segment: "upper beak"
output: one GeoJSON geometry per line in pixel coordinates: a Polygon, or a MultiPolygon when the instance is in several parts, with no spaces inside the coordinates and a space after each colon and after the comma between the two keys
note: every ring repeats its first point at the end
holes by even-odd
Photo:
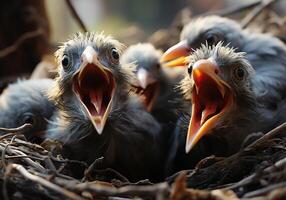
{"type": "Polygon", "coordinates": [[[75,74],[73,78],[74,86],[74,91],[80,102],[83,106],[85,112],[91,121],[95,128],[98,134],[102,133],[111,109],[115,88],[115,82],[111,71],[99,62],[97,53],[92,46],[87,46],[81,55],[82,63],[79,69],[75,74]]]}
{"type": "Polygon", "coordinates": [[[141,88],[146,89],[147,86],[155,82],[156,82],[156,80],[151,73],[146,70],[142,68],[140,68],[137,73],[137,77],[140,87],[143,87],[141,88]]]}
{"type": "Polygon", "coordinates": [[[192,114],[188,130],[186,144],[186,153],[188,153],[200,139],[210,131],[216,125],[219,120],[230,108],[233,102],[233,99],[230,86],[219,77],[219,69],[216,63],[210,59],[205,60],[201,60],[197,62],[193,65],[192,78],[194,82],[194,86],[192,94],[192,114]]]}
{"type": "Polygon", "coordinates": [[[188,44],[186,40],[184,40],[171,47],[163,54],[160,61],[163,65],[163,66],[170,67],[186,66],[188,63],[188,57],[189,55],[192,51],[192,49],[188,44]]]}

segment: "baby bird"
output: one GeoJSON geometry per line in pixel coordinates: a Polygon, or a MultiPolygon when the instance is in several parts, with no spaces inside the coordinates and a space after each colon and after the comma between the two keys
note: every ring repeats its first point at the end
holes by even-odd
{"type": "Polygon", "coordinates": [[[132,83],[136,94],[140,96],[146,108],[152,115],[160,124],[162,129],[161,130],[162,142],[161,149],[164,150],[165,160],[167,160],[168,151],[170,144],[170,137],[174,130],[178,116],[178,112],[182,109],[183,105],[182,96],[176,85],[180,82],[175,79],[168,76],[163,69],[160,63],[160,59],[162,55],[162,52],[154,48],[153,44],[147,43],[141,43],[134,45],[130,46],[123,54],[121,58],[121,62],[123,66],[129,66],[131,62],[135,67],[134,73],[134,77],[132,83]]]}
{"type": "MultiPolygon", "coordinates": [[[[181,120],[180,126],[177,130],[177,140],[173,142],[175,147],[171,154],[173,165],[179,169],[192,167],[201,159],[207,156],[214,154],[222,156],[227,156],[239,150],[244,139],[250,134],[256,132],[266,132],[274,128],[280,120],[279,112],[268,107],[268,100],[262,98],[261,90],[266,90],[265,85],[258,81],[264,73],[265,69],[271,71],[271,68],[264,69],[264,71],[255,70],[246,58],[246,54],[237,52],[232,48],[223,46],[221,42],[214,46],[210,47],[204,45],[200,48],[194,51],[188,58],[189,65],[184,79],[181,84],[181,88],[186,100],[192,102],[192,107],[190,110],[191,116],[189,120],[181,120]],[[184,148],[187,155],[182,153],[184,148]]],[[[267,81],[270,77],[264,76],[267,81]]],[[[268,93],[274,92],[272,91],[265,91],[268,93]]]]}
{"type": "Polygon", "coordinates": [[[144,179],[149,179],[153,181],[157,181],[162,179],[161,164],[160,132],[161,127],[152,116],[145,109],[139,99],[133,96],[129,95],[129,81],[131,74],[127,67],[122,67],[119,61],[121,53],[123,49],[123,45],[110,37],[94,33],[88,33],[84,34],[77,34],[70,40],[64,43],[63,45],[56,53],[59,65],[58,71],[58,75],[55,86],[49,92],[50,98],[57,106],[59,110],[49,128],[49,133],[47,137],[59,140],[63,142],[63,153],[65,157],[84,161],[90,164],[98,158],[103,157],[103,165],[108,168],[113,168],[125,176],[131,181],[136,181],[144,179]]]}
{"type": "Polygon", "coordinates": [[[0,127],[9,128],[13,128],[18,127],[26,123],[32,124],[32,128],[23,133],[27,139],[32,142],[39,143],[43,141],[46,128],[49,120],[52,116],[54,112],[55,108],[54,104],[50,101],[48,99],[45,94],[49,88],[53,85],[53,80],[49,79],[40,79],[38,80],[21,80],[15,83],[9,85],[3,92],[0,97],[0,127]]]}
{"type": "Polygon", "coordinates": [[[153,44],[147,43],[141,43],[139,44],[130,46],[123,54],[121,60],[122,65],[128,66],[131,63],[133,63],[136,69],[134,71],[134,79],[132,85],[135,89],[135,91],[142,99],[147,109],[161,124],[165,124],[167,126],[174,125],[177,118],[177,109],[181,106],[180,97],[180,92],[174,87],[178,81],[171,78],[164,72],[162,67],[160,63],[160,59],[162,55],[162,52],[154,48],[153,44]]]}
{"type": "MultiPolygon", "coordinates": [[[[195,19],[185,26],[181,34],[181,42],[167,50],[161,58],[161,62],[167,62],[166,65],[174,67],[183,66],[187,66],[189,62],[187,58],[190,53],[198,48],[202,43],[206,43],[209,45],[215,45],[221,41],[222,41],[224,45],[235,48],[237,52],[241,51],[246,53],[245,58],[255,70],[256,74],[251,80],[254,90],[256,100],[264,110],[260,110],[260,112],[267,112],[269,117],[271,118],[276,115],[283,106],[282,102],[284,102],[286,97],[286,76],[283,75],[286,73],[286,46],[278,39],[269,35],[254,33],[242,29],[239,24],[232,20],[216,16],[209,16],[195,19]]],[[[282,115],[279,115],[271,120],[266,124],[265,124],[264,132],[273,128],[273,124],[277,125],[285,120],[282,115]]],[[[264,115],[263,113],[259,113],[260,115],[264,115]]]]}

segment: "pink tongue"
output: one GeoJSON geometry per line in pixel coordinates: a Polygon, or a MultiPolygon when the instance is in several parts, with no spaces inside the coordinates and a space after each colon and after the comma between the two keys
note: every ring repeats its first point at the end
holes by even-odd
{"type": "Polygon", "coordinates": [[[98,115],[99,114],[101,113],[102,102],[102,98],[103,94],[102,90],[98,89],[99,90],[91,90],[89,93],[89,97],[90,95],[91,102],[94,106],[98,115]]]}
{"type": "Polygon", "coordinates": [[[208,103],[202,113],[201,120],[201,125],[207,120],[209,116],[214,114],[215,113],[217,108],[217,104],[215,103],[210,103],[209,105],[208,103]]]}

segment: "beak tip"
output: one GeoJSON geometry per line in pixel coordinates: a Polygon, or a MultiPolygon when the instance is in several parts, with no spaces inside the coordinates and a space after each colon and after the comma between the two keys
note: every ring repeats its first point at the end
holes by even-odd
{"type": "Polygon", "coordinates": [[[103,128],[105,128],[97,125],[94,125],[94,126],[96,130],[98,135],[101,135],[103,131],[103,128]]]}
{"type": "Polygon", "coordinates": [[[188,144],[187,142],[185,149],[185,153],[188,154],[192,148],[194,146],[192,144],[188,144]]]}

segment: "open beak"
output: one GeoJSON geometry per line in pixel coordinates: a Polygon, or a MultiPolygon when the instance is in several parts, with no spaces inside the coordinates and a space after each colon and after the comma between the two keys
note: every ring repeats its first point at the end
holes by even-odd
{"type": "Polygon", "coordinates": [[[155,77],[149,72],[146,70],[142,68],[140,68],[137,72],[137,74],[138,86],[133,86],[137,89],[135,89],[135,93],[141,97],[141,99],[149,112],[151,112],[154,104],[159,93],[159,84],[155,77]]]}
{"type": "Polygon", "coordinates": [[[211,59],[197,61],[193,66],[192,75],[191,77],[194,82],[192,93],[192,114],[188,130],[186,144],[186,153],[188,153],[201,138],[208,133],[216,126],[219,121],[231,108],[233,104],[233,94],[231,91],[231,87],[219,77],[220,70],[216,63],[211,59]]]}
{"type": "Polygon", "coordinates": [[[98,134],[101,134],[103,130],[111,109],[115,90],[116,86],[114,78],[112,73],[109,69],[104,66],[99,62],[97,53],[92,46],[87,46],[81,55],[82,63],[79,69],[73,77],[73,89],[76,95],[83,107],[85,112],[91,121],[95,128],[98,134]]]}
{"type": "Polygon", "coordinates": [[[168,67],[185,67],[188,63],[188,57],[189,55],[192,51],[192,49],[188,44],[186,40],[184,40],[171,47],[162,55],[160,62],[161,62],[163,66],[168,67]]]}

